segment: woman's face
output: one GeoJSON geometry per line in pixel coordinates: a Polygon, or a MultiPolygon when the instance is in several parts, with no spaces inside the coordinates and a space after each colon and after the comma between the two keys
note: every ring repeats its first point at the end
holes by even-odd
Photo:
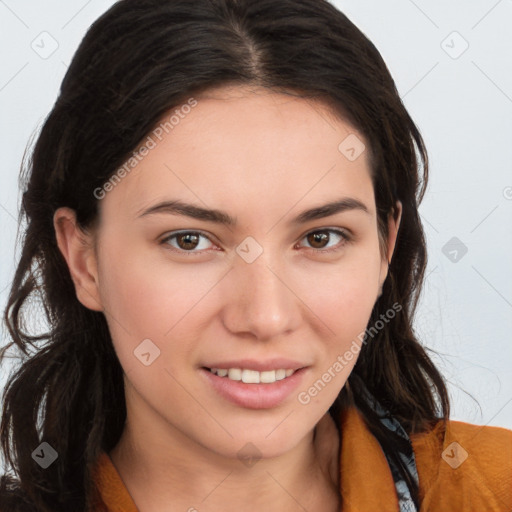
{"type": "MultiPolygon", "coordinates": [[[[171,438],[233,458],[252,450],[263,458],[282,454],[303,442],[339,394],[356,362],[361,338],[387,272],[387,256],[380,253],[374,192],[362,136],[320,104],[260,89],[222,88],[180,109],[173,121],[149,135],[153,139],[139,155],[136,166],[109,186],[101,201],[95,251],[89,252],[86,261],[89,279],[76,277],[78,298],[89,308],[104,311],[125,377],[128,421],[151,439],[171,438]],[[216,376],[208,368],[225,369],[216,376]]],[[[395,227],[392,223],[389,246],[392,251],[395,227]]]]}

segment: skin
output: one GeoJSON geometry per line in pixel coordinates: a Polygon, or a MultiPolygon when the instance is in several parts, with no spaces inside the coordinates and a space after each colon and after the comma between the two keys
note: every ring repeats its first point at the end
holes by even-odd
{"type": "Polygon", "coordinates": [[[78,230],[73,210],[61,207],[53,216],[58,245],[67,262],[76,287],[77,298],[85,307],[105,313],[116,351],[125,374],[127,422],[120,440],[110,456],[140,511],[254,511],[339,510],[339,434],[327,411],[344,385],[358,357],[354,358],[305,406],[296,397],[318,380],[364,331],[388,269],[400,221],[400,203],[388,222],[389,234],[384,252],[380,251],[374,193],[366,151],[351,162],[337,148],[349,134],[362,135],[320,103],[256,88],[224,87],[197,98],[198,103],[100,203],[99,225],[92,231],[78,230]],[[280,356],[297,360],[309,366],[299,387],[277,407],[256,410],[234,405],[216,393],[199,372],[206,362],[248,357],[259,360],[280,356]],[[162,200],[178,199],[203,207],[224,210],[239,221],[229,228],[212,222],[163,213],[138,217],[140,212],[162,200]],[[354,209],[296,226],[288,222],[302,211],[342,198],[358,199],[369,211],[354,209]],[[147,337],[159,348],[160,356],[147,367],[132,352],[147,337]],[[252,264],[241,258],[235,248],[250,235],[264,250],[252,264]],[[236,455],[249,442],[256,446],[262,458],[249,468],[236,455]],[[188,247],[184,239],[161,240],[178,230],[200,230],[204,236],[188,247]],[[351,236],[348,242],[332,231],[324,242],[305,235],[330,228],[344,230],[351,236]]]}

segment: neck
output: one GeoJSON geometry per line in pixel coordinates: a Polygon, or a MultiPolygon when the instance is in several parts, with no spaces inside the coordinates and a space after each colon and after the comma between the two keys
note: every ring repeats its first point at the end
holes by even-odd
{"type": "Polygon", "coordinates": [[[200,445],[169,424],[165,423],[165,433],[152,431],[150,436],[141,424],[128,421],[119,442],[109,455],[140,512],[160,512],[218,510],[225,512],[263,510],[267,512],[284,512],[301,510],[333,512],[340,510],[338,432],[328,412],[310,433],[292,450],[277,457],[242,462],[237,458],[227,458],[200,445]]]}

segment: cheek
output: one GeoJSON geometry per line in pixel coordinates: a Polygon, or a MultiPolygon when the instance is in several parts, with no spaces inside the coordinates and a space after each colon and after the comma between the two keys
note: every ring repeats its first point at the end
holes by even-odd
{"type": "Polygon", "coordinates": [[[129,252],[116,257],[119,253],[117,247],[122,246],[123,242],[114,240],[111,244],[102,248],[102,252],[99,256],[100,264],[100,291],[103,304],[112,317],[122,323],[126,330],[144,336],[152,332],[162,337],[203,297],[215,282],[215,277],[207,268],[190,264],[178,264],[165,257],[165,249],[148,248],[142,243],[140,249],[132,245],[129,252]]]}
{"type": "MultiPolygon", "coordinates": [[[[126,373],[134,369],[140,370],[140,364],[134,356],[134,352],[143,340],[150,339],[161,352],[160,364],[169,357],[169,341],[174,338],[183,339],[184,332],[194,314],[194,308],[206,294],[213,284],[212,278],[198,272],[190,272],[191,266],[180,268],[161,257],[151,259],[152,255],[144,248],[138,249],[132,246],[130,252],[117,257],[121,243],[112,238],[112,244],[103,246],[99,257],[100,293],[111,335],[117,354],[126,373]]],[[[172,345],[173,358],[180,356],[178,352],[187,350],[186,343],[172,345]]]]}
{"type": "Polygon", "coordinates": [[[379,253],[373,247],[362,247],[352,253],[345,258],[331,265],[312,267],[307,280],[303,282],[300,293],[308,305],[336,334],[336,339],[343,339],[357,331],[364,330],[378,295],[380,282],[381,262],[379,253]]]}
{"type": "Polygon", "coordinates": [[[186,363],[193,358],[195,348],[200,341],[202,308],[196,307],[213,285],[212,278],[200,273],[191,271],[191,266],[178,269],[175,265],[150,260],[146,251],[132,251],[116,261],[104,250],[101,287],[109,328],[116,353],[124,372],[133,388],[157,409],[162,408],[169,396],[173,395],[173,402],[184,419],[188,415],[186,405],[190,398],[179,384],[189,378],[190,366],[186,363]],[[148,360],[144,361],[145,353],[150,353],[148,360]]]}
{"type": "Polygon", "coordinates": [[[301,388],[297,396],[298,403],[309,408],[311,414],[319,414],[333,402],[345,384],[358,359],[366,328],[378,294],[380,267],[380,257],[376,257],[374,251],[362,251],[334,269],[327,270],[325,274],[317,272],[311,281],[315,283],[315,287],[310,286],[306,301],[311,310],[321,319],[322,331],[318,333],[319,345],[317,352],[319,358],[310,377],[301,388]]]}

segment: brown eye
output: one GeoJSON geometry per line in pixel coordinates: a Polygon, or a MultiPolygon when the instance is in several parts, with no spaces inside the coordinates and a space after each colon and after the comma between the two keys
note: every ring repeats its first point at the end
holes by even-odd
{"type": "Polygon", "coordinates": [[[329,236],[326,231],[318,231],[316,232],[310,233],[307,237],[308,241],[311,245],[312,247],[317,249],[320,248],[324,248],[326,243],[329,241],[329,236]]]}
{"type": "Polygon", "coordinates": [[[177,243],[180,248],[186,250],[195,249],[198,244],[199,238],[197,234],[189,233],[181,234],[176,236],[177,243]]]}
{"type": "Polygon", "coordinates": [[[161,241],[161,243],[170,246],[169,248],[177,252],[193,254],[200,254],[211,248],[211,242],[207,236],[199,232],[184,231],[172,234],[161,241]]]}
{"type": "Polygon", "coordinates": [[[322,230],[318,230],[308,233],[304,238],[308,244],[310,249],[319,252],[331,252],[339,250],[344,246],[346,242],[350,241],[350,237],[349,234],[342,230],[336,229],[326,229],[322,230]],[[329,246],[329,244],[334,234],[334,240],[335,242],[337,237],[339,239],[338,244],[329,246]]]}

